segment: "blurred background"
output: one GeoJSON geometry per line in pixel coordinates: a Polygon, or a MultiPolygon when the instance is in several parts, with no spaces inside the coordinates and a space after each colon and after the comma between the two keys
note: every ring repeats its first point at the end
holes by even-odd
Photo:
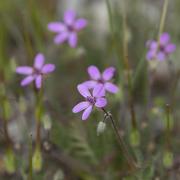
{"type": "Polygon", "coordinates": [[[123,64],[123,28],[122,15],[123,11],[122,0],[110,0],[111,16],[105,0],[26,0],[0,0],[0,97],[1,101],[0,114],[0,180],[23,180],[28,178],[29,166],[29,155],[31,147],[30,133],[34,143],[35,133],[35,104],[36,94],[32,85],[23,88],[19,85],[23,77],[15,74],[16,66],[33,64],[34,56],[39,52],[44,53],[48,62],[56,64],[56,71],[46,79],[43,103],[44,109],[43,113],[41,134],[42,140],[42,169],[37,172],[33,171],[33,179],[41,180],[77,180],[99,180],[134,179],[143,180],[160,179],[175,180],[180,179],[180,137],[179,133],[180,103],[179,85],[180,67],[179,59],[180,39],[180,0],[170,0],[164,30],[169,33],[177,48],[174,54],[170,56],[168,60],[156,64],[156,68],[152,70],[150,65],[145,58],[147,50],[145,44],[148,39],[157,39],[161,14],[164,0],[126,0],[127,10],[127,27],[126,31],[128,39],[129,61],[132,78],[132,94],[137,125],[138,134],[132,134],[131,117],[129,106],[128,87],[125,68],[123,64]],[[117,95],[108,95],[108,103],[107,110],[111,112],[118,126],[119,132],[123,137],[131,155],[136,158],[141,167],[134,173],[128,173],[128,167],[119,148],[116,138],[110,123],[107,122],[107,127],[104,133],[97,137],[97,124],[104,119],[102,111],[95,110],[87,121],[81,121],[81,114],[72,114],[72,107],[82,100],[76,88],[78,84],[88,79],[87,69],[88,65],[96,65],[102,71],[109,66],[114,66],[117,70],[114,81],[121,88],[117,95]],[[53,43],[54,34],[48,31],[47,24],[53,21],[62,21],[64,12],[68,9],[76,10],[78,16],[88,19],[88,26],[78,34],[78,48],[72,49],[66,44],[58,46],[53,43]],[[3,107],[6,107],[6,117],[9,136],[12,142],[13,153],[15,157],[7,153],[7,140],[4,132],[3,107]],[[167,109],[166,104],[170,104],[170,133],[169,138],[170,142],[167,146],[167,109]],[[2,104],[5,98],[6,105],[2,104]]]}

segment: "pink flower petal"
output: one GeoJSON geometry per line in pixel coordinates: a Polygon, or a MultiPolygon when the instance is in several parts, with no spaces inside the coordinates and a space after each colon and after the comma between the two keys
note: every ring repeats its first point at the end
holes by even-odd
{"type": "Polygon", "coordinates": [[[88,69],[88,73],[93,80],[99,80],[101,77],[101,75],[98,68],[96,66],[92,65],[93,66],[89,66],[88,69]]]}
{"type": "Polygon", "coordinates": [[[97,85],[97,81],[91,80],[87,81],[83,82],[85,83],[81,83],[84,85],[89,89],[93,88],[97,85]]]}
{"type": "Polygon", "coordinates": [[[165,49],[165,52],[169,54],[174,52],[176,49],[176,45],[174,44],[168,44],[165,49]]]}
{"type": "Polygon", "coordinates": [[[150,60],[154,59],[156,55],[156,51],[152,50],[149,50],[146,55],[146,59],[149,60],[150,60]]]}
{"type": "Polygon", "coordinates": [[[160,37],[160,43],[161,45],[165,45],[169,43],[170,39],[170,37],[168,33],[163,33],[160,37]]]}
{"type": "Polygon", "coordinates": [[[68,42],[70,46],[70,47],[75,48],[77,45],[77,33],[75,32],[71,33],[70,32],[68,42]]]}
{"type": "Polygon", "coordinates": [[[37,89],[40,89],[42,85],[42,75],[38,75],[35,80],[35,84],[37,89]]]}
{"type": "Polygon", "coordinates": [[[82,115],[82,120],[86,120],[89,116],[92,111],[93,106],[92,105],[90,106],[86,109],[84,111],[82,115]]]}
{"type": "Polygon", "coordinates": [[[77,88],[79,92],[82,96],[86,98],[86,97],[91,96],[91,95],[87,87],[82,84],[81,84],[77,86],[77,88]]]}
{"type": "Polygon", "coordinates": [[[21,81],[21,86],[25,86],[29,84],[34,80],[34,76],[30,76],[32,75],[28,76],[21,81]]]}
{"type": "Polygon", "coordinates": [[[47,74],[53,72],[55,69],[55,65],[53,64],[47,64],[45,65],[44,65],[41,72],[44,74],[47,74]]]}
{"type": "Polygon", "coordinates": [[[106,81],[110,80],[111,78],[112,80],[112,76],[113,77],[115,72],[115,68],[114,67],[110,67],[106,69],[105,69],[102,75],[103,79],[106,81]]]}
{"type": "Polygon", "coordinates": [[[21,66],[16,68],[16,73],[25,75],[29,75],[33,73],[33,68],[28,66],[21,66]]]}
{"type": "Polygon", "coordinates": [[[107,105],[107,101],[106,98],[97,98],[95,105],[97,107],[101,108],[106,106],[107,105]]]}
{"type": "Polygon", "coordinates": [[[110,92],[113,93],[117,93],[119,89],[115,84],[108,82],[106,83],[105,84],[105,89],[110,92]]]}
{"type": "Polygon", "coordinates": [[[44,63],[45,59],[43,54],[42,53],[38,53],[35,57],[34,63],[34,67],[39,70],[41,70],[42,67],[44,63]]]}
{"type": "Polygon", "coordinates": [[[154,50],[157,49],[158,43],[154,40],[148,40],[146,44],[146,45],[150,50],[154,50]]]}
{"type": "Polygon", "coordinates": [[[82,18],[77,20],[76,21],[74,25],[74,28],[78,31],[86,27],[87,25],[87,20],[82,18]]]}
{"type": "Polygon", "coordinates": [[[67,32],[63,32],[55,36],[54,41],[54,43],[59,45],[60,44],[64,43],[67,39],[69,35],[69,33],[67,32]]]}
{"type": "Polygon", "coordinates": [[[48,24],[48,30],[53,31],[51,32],[56,32],[57,33],[62,32],[67,30],[66,26],[62,23],[60,22],[52,22],[48,24]]]}
{"type": "Polygon", "coordinates": [[[64,22],[68,25],[72,25],[74,22],[76,17],[76,13],[72,10],[67,10],[64,14],[64,22]]]}
{"type": "Polygon", "coordinates": [[[99,83],[99,84],[96,85],[93,90],[93,96],[96,97],[100,97],[105,96],[105,94],[104,85],[99,83]]]}
{"type": "Polygon", "coordinates": [[[75,105],[72,111],[74,112],[72,113],[77,113],[89,107],[90,103],[86,101],[78,103],[76,106],[75,105]]]}
{"type": "Polygon", "coordinates": [[[165,53],[160,51],[159,53],[158,51],[156,58],[160,61],[164,61],[166,58],[167,57],[165,53]]]}

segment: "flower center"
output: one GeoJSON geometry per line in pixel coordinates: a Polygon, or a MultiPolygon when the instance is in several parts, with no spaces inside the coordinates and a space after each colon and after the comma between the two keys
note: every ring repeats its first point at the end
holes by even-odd
{"type": "Polygon", "coordinates": [[[98,83],[100,83],[104,84],[105,83],[103,79],[101,77],[98,81],[98,83]]]}
{"type": "Polygon", "coordinates": [[[73,32],[74,31],[74,27],[72,25],[68,25],[67,27],[68,31],[73,32]]]}
{"type": "Polygon", "coordinates": [[[92,104],[95,104],[96,102],[96,98],[91,96],[89,96],[85,99],[92,104]]]}
{"type": "Polygon", "coordinates": [[[165,47],[161,45],[160,47],[160,51],[164,51],[165,49],[165,47]]]}
{"type": "Polygon", "coordinates": [[[39,75],[41,74],[41,70],[40,70],[36,68],[34,68],[33,73],[39,75]]]}

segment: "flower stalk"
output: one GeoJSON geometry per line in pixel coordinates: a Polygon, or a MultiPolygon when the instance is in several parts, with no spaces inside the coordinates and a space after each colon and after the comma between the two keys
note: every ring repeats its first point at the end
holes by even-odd
{"type": "Polygon", "coordinates": [[[123,1],[123,14],[122,12],[123,20],[123,56],[124,66],[127,73],[128,92],[129,96],[129,105],[131,117],[131,121],[133,129],[137,130],[136,113],[135,115],[134,102],[132,92],[132,80],[130,67],[129,63],[128,52],[128,43],[127,32],[127,28],[126,11],[126,3],[127,2],[123,1]]]}
{"type": "Polygon", "coordinates": [[[170,106],[169,104],[166,104],[166,140],[168,150],[170,147],[170,138],[171,140],[170,133],[170,128],[171,130],[170,125],[170,115],[171,111],[170,106]]]}
{"type": "Polygon", "coordinates": [[[42,109],[43,93],[43,88],[39,89],[37,94],[36,109],[35,118],[36,116],[36,134],[35,147],[35,151],[33,157],[33,168],[37,171],[41,170],[42,165],[41,150],[41,122],[43,107],[42,109]]]}
{"type": "Polygon", "coordinates": [[[105,119],[109,119],[111,120],[112,126],[117,137],[118,142],[121,150],[123,153],[126,160],[128,164],[128,165],[132,171],[136,170],[137,168],[137,164],[134,159],[130,154],[126,145],[118,131],[118,129],[111,113],[107,112],[103,107],[102,109],[105,114],[105,119]]]}
{"type": "Polygon", "coordinates": [[[157,52],[159,50],[160,46],[160,38],[162,33],[163,33],[165,21],[167,13],[168,6],[169,2],[169,0],[164,0],[164,2],[161,16],[160,21],[160,23],[158,35],[158,45],[157,52]]]}
{"type": "Polygon", "coordinates": [[[32,162],[32,134],[30,134],[29,143],[29,169],[28,180],[33,180],[33,175],[32,162]]]}

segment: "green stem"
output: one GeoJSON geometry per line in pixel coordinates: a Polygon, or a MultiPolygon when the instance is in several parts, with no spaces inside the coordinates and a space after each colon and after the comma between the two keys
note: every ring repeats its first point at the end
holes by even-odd
{"type": "Polygon", "coordinates": [[[167,148],[170,148],[170,113],[171,109],[170,111],[170,105],[168,104],[166,104],[166,140],[167,148]]]}
{"type": "Polygon", "coordinates": [[[114,44],[115,52],[117,56],[118,60],[118,65],[119,63],[118,68],[119,72],[123,71],[122,70],[122,65],[123,65],[121,61],[120,48],[117,40],[118,38],[116,36],[115,30],[113,24],[113,15],[111,7],[109,0],[106,0],[106,4],[108,13],[109,19],[110,28],[113,42],[114,44]]]}
{"type": "Polygon", "coordinates": [[[165,21],[167,13],[168,6],[169,2],[169,0],[164,0],[163,8],[161,16],[159,29],[158,36],[158,44],[157,53],[160,47],[160,38],[162,33],[163,33],[165,21]]]}
{"type": "Polygon", "coordinates": [[[37,95],[36,110],[36,148],[39,148],[40,150],[41,144],[41,124],[42,110],[42,106],[43,92],[43,88],[42,88],[38,91],[37,95]]]}
{"type": "Polygon", "coordinates": [[[132,80],[130,67],[129,62],[128,53],[128,49],[127,32],[127,26],[126,9],[126,2],[123,0],[123,14],[122,12],[123,20],[123,55],[124,65],[127,72],[127,80],[128,86],[129,102],[131,118],[132,127],[135,129],[137,129],[137,125],[135,112],[134,103],[132,92],[132,80]]]}
{"type": "Polygon", "coordinates": [[[3,120],[3,125],[4,133],[7,145],[7,148],[10,149],[12,148],[12,144],[8,131],[8,124],[7,113],[7,109],[6,105],[7,101],[6,97],[3,97],[2,100],[2,106],[3,120]]]}
{"type": "Polygon", "coordinates": [[[103,108],[102,107],[103,113],[104,111],[106,117],[110,118],[114,131],[117,137],[118,142],[121,150],[122,151],[127,162],[129,166],[133,171],[137,169],[137,165],[134,159],[129,153],[128,149],[121,136],[118,131],[118,129],[114,120],[111,114],[108,112],[103,108]]]}
{"type": "Polygon", "coordinates": [[[30,135],[29,142],[29,171],[28,180],[33,180],[33,174],[32,161],[32,135],[30,135]]]}

